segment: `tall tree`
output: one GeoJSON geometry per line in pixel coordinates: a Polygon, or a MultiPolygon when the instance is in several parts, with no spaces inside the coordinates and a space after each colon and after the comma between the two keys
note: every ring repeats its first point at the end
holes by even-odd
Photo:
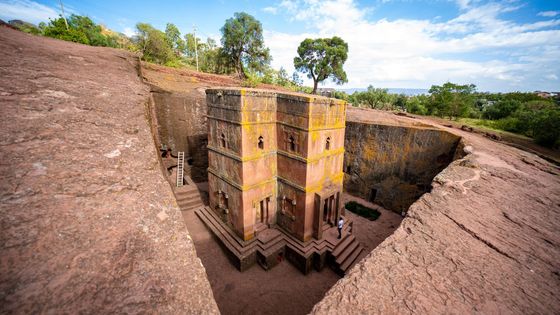
{"type": "Polygon", "coordinates": [[[432,100],[428,109],[431,114],[435,114],[442,117],[446,115],[450,117],[464,117],[474,103],[473,93],[475,92],[476,88],[475,84],[462,85],[446,82],[442,86],[432,85],[429,91],[431,95],[432,100]]]}
{"type": "Polygon", "coordinates": [[[353,94],[353,98],[358,105],[364,105],[369,108],[376,109],[388,109],[392,107],[393,96],[388,93],[388,89],[378,88],[374,88],[371,84],[366,91],[360,92],[356,92],[353,94]]]}
{"type": "Polygon", "coordinates": [[[147,61],[155,62],[161,64],[165,64],[173,59],[173,52],[167,43],[165,33],[146,23],[139,23],[136,25],[137,29],[137,35],[134,40],[142,54],[142,58],[147,61]]]}
{"type": "Polygon", "coordinates": [[[307,74],[308,78],[313,79],[314,84],[312,93],[316,94],[318,83],[330,78],[337,84],[342,84],[347,82],[347,76],[343,68],[343,66],[348,56],[348,45],[344,40],[335,36],[331,38],[306,39],[300,43],[297,51],[299,56],[294,58],[294,67],[299,71],[307,74]]]}
{"type": "Polygon", "coordinates": [[[177,57],[181,56],[184,52],[185,48],[185,43],[181,37],[181,34],[177,26],[172,23],[167,23],[165,31],[165,35],[166,41],[169,46],[174,52],[177,57]]]}
{"type": "Polygon", "coordinates": [[[227,20],[221,29],[222,35],[221,41],[223,48],[223,52],[235,67],[238,74],[241,78],[247,78],[246,68],[253,71],[263,71],[270,62],[271,58],[269,53],[269,49],[265,47],[262,32],[262,24],[252,16],[244,12],[234,13],[234,17],[227,20]]]}

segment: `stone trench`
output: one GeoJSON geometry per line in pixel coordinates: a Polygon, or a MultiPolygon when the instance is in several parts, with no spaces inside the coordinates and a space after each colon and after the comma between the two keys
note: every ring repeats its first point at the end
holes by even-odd
{"type": "MultiPolygon", "coordinates": [[[[462,157],[463,145],[461,138],[445,131],[429,126],[396,126],[389,124],[346,121],[344,169],[344,191],[343,202],[356,201],[381,212],[381,217],[376,221],[370,221],[346,211],[354,222],[355,235],[365,249],[356,261],[365,257],[397,229],[409,206],[425,193],[430,192],[432,179],[455,159],[462,157]]],[[[225,314],[254,313],[283,314],[287,313],[306,314],[323,298],[325,294],[341,277],[328,268],[304,276],[293,266],[285,261],[267,272],[256,265],[243,272],[238,271],[229,260],[225,250],[219,241],[190,209],[186,210],[179,202],[186,224],[205,269],[220,311],[225,314]]],[[[171,186],[175,190],[175,171],[178,151],[185,152],[185,183],[197,188],[205,205],[208,201],[207,180],[208,154],[207,145],[206,104],[204,90],[200,89],[194,94],[171,92],[152,86],[150,105],[150,115],[154,140],[161,153],[162,170],[167,177],[171,186]],[[165,152],[168,148],[171,154],[165,159],[165,152]]]]}

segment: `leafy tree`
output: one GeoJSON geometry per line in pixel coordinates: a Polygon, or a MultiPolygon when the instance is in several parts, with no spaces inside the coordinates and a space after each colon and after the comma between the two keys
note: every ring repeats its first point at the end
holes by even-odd
{"type": "Polygon", "coordinates": [[[230,61],[235,68],[238,75],[242,78],[247,78],[246,68],[251,71],[262,72],[269,63],[271,59],[268,48],[264,47],[264,41],[262,33],[262,24],[252,16],[244,12],[234,13],[234,17],[227,20],[221,29],[222,35],[221,41],[223,48],[223,53],[230,61]]]}
{"type": "Polygon", "coordinates": [[[388,109],[392,107],[392,95],[389,94],[387,89],[375,88],[370,85],[366,91],[360,92],[355,92],[353,95],[353,103],[359,106],[364,105],[369,108],[376,109],[388,109]]]}
{"type": "Polygon", "coordinates": [[[195,42],[197,43],[198,48],[200,48],[201,39],[197,38],[196,37],[196,41],[193,33],[187,33],[189,34],[185,34],[185,53],[188,58],[195,58],[195,55],[196,51],[195,42]]]}
{"type": "Polygon", "coordinates": [[[184,52],[185,48],[185,43],[181,37],[181,34],[178,28],[172,23],[167,23],[165,32],[165,36],[166,42],[171,49],[172,49],[174,53],[177,57],[181,56],[184,52]]]}
{"type": "Polygon", "coordinates": [[[90,44],[89,40],[86,35],[81,31],[77,29],[71,24],[69,19],[69,26],[67,30],[63,17],[50,21],[45,27],[43,33],[45,36],[73,42],[85,44],[89,45],[90,44]]]}
{"type": "Polygon", "coordinates": [[[99,25],[95,24],[88,16],[72,15],[68,19],[68,30],[62,17],[52,20],[48,24],[40,23],[39,28],[45,36],[51,37],[74,42],[95,46],[105,46],[116,47],[114,41],[110,40],[110,36],[103,34],[103,28],[99,25]]]}
{"type": "Polygon", "coordinates": [[[430,114],[433,114],[441,116],[458,117],[464,117],[472,107],[474,103],[474,98],[473,93],[477,88],[474,84],[462,85],[446,82],[442,86],[432,85],[429,91],[432,97],[432,101],[428,109],[430,114]]]}
{"type": "Polygon", "coordinates": [[[347,82],[347,77],[345,72],[343,66],[348,56],[348,44],[340,38],[335,36],[331,38],[306,39],[300,43],[297,51],[298,56],[294,58],[294,67],[299,71],[307,74],[308,78],[313,79],[314,84],[312,93],[316,94],[318,83],[330,78],[337,84],[342,84],[347,82]]]}
{"type": "Polygon", "coordinates": [[[560,147],[560,110],[554,109],[546,109],[538,112],[535,116],[531,126],[532,132],[534,138],[536,143],[540,144],[547,147],[560,147]]]}
{"type": "Polygon", "coordinates": [[[134,40],[144,60],[161,64],[165,64],[174,60],[174,56],[173,52],[166,39],[165,33],[146,23],[139,23],[136,25],[137,29],[137,35],[134,40]]]}
{"type": "Polygon", "coordinates": [[[488,105],[484,108],[483,113],[483,117],[488,119],[495,120],[507,117],[516,111],[521,106],[521,102],[517,100],[513,99],[506,99],[495,102],[494,104],[488,105]]]}
{"type": "Polygon", "coordinates": [[[409,98],[406,103],[407,112],[415,114],[425,115],[427,114],[427,110],[426,105],[428,102],[427,96],[425,95],[418,95],[409,98]]]}

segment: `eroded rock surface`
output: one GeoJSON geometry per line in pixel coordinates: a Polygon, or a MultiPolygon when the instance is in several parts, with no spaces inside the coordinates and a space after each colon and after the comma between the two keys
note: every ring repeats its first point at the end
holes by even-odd
{"type": "Polygon", "coordinates": [[[453,160],[460,138],[455,135],[435,128],[394,126],[389,124],[376,124],[348,121],[346,125],[344,167],[345,174],[344,183],[344,190],[351,194],[379,204],[390,210],[400,213],[407,210],[412,203],[429,190],[432,179],[453,160]]]}
{"type": "MultiPolygon", "coordinates": [[[[328,292],[326,297],[312,309],[315,314],[377,313],[382,314],[431,313],[460,314],[471,313],[556,314],[560,313],[560,183],[560,169],[532,154],[459,130],[443,128],[460,136],[472,147],[465,147],[471,154],[454,162],[434,179],[432,192],[424,195],[413,204],[398,230],[358,264],[328,292]]],[[[391,114],[375,111],[349,110],[349,120],[381,122],[395,119],[391,114]]],[[[399,118],[400,123],[406,123],[406,118],[399,118]]],[[[410,118],[409,124],[419,123],[410,118]]]]}
{"type": "Polygon", "coordinates": [[[2,230],[0,234],[0,313],[176,313],[217,313],[217,308],[203,268],[196,254],[171,191],[162,175],[146,116],[145,106],[149,91],[139,80],[135,67],[139,66],[133,56],[121,50],[92,47],[29,35],[0,26],[0,112],[0,175],[0,221],[2,230]]]}

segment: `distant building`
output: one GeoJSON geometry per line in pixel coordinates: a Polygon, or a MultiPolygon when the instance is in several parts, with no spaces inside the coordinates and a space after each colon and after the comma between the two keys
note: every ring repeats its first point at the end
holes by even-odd
{"type": "Polygon", "coordinates": [[[539,97],[548,98],[549,98],[553,96],[552,93],[544,91],[535,91],[535,95],[536,93],[539,97]]]}
{"type": "Polygon", "coordinates": [[[337,91],[333,88],[318,88],[317,90],[317,94],[321,96],[333,98],[335,97],[335,92],[337,91]]]}

